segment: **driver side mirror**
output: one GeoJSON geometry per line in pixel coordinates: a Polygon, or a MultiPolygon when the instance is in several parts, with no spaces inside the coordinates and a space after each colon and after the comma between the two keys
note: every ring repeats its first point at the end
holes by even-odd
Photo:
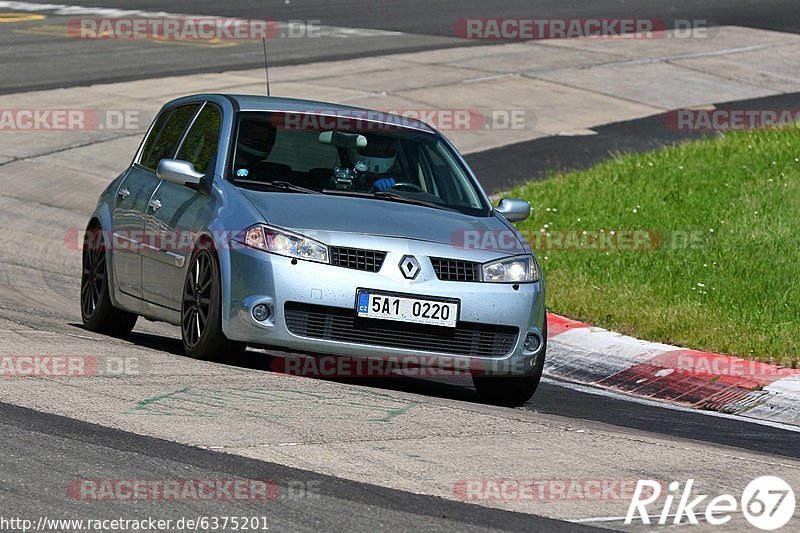
{"type": "Polygon", "coordinates": [[[497,212],[501,213],[509,222],[516,222],[526,220],[530,215],[531,206],[528,201],[520,199],[505,198],[500,201],[499,205],[495,208],[497,212]]]}
{"type": "Polygon", "coordinates": [[[197,185],[205,175],[196,171],[192,163],[183,160],[171,159],[163,159],[157,164],[156,174],[158,178],[167,181],[180,185],[188,186],[197,185]]]}

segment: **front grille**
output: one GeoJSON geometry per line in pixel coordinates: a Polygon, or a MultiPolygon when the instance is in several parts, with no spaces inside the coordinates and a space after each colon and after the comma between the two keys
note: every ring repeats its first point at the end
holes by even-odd
{"type": "Polygon", "coordinates": [[[515,346],[519,331],[517,327],[461,322],[454,328],[431,326],[362,318],[356,317],[354,310],[334,307],[287,302],[284,308],[286,326],[291,333],[299,336],[334,341],[363,344],[383,347],[444,353],[458,355],[488,357],[501,357],[509,354],[515,346]]]}
{"type": "Polygon", "coordinates": [[[474,262],[462,260],[439,258],[430,257],[436,275],[439,280],[450,281],[476,282],[480,280],[479,273],[480,264],[474,262]]]}
{"type": "Polygon", "coordinates": [[[347,268],[371,272],[377,272],[380,270],[387,252],[351,248],[337,247],[330,247],[332,265],[347,268]]]}

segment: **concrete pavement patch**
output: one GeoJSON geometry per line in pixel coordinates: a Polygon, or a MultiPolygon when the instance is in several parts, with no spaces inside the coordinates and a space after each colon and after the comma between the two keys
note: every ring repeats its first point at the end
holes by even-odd
{"type": "Polygon", "coordinates": [[[774,90],[708,74],[697,70],[692,70],[662,62],[653,63],[623,64],[609,64],[578,70],[563,70],[538,74],[537,77],[561,84],[601,93],[665,110],[696,106],[716,102],[765,96],[775,94],[774,90]]]}
{"type": "Polygon", "coordinates": [[[712,74],[718,76],[737,80],[750,84],[769,88],[778,92],[788,93],[800,91],[800,82],[797,75],[800,71],[800,43],[762,50],[743,51],[735,54],[717,55],[671,60],[673,64],[712,74]]]}
{"type": "Polygon", "coordinates": [[[665,60],[678,56],[701,55],[723,55],[750,48],[768,48],[800,43],[800,35],[738,26],[718,26],[708,29],[705,37],[683,38],[671,38],[674,32],[670,31],[663,37],[651,39],[571,39],[540,41],[544,46],[576,48],[624,56],[629,60],[648,58],[658,58],[665,60]]]}

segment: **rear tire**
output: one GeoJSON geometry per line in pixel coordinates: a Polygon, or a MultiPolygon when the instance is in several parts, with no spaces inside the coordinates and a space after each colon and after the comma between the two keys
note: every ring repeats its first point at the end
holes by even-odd
{"type": "Polygon", "coordinates": [[[138,319],[137,315],[115,308],[111,302],[108,281],[107,257],[104,237],[101,229],[97,226],[88,229],[84,237],[82,257],[82,271],[80,296],[82,321],[85,327],[91,331],[116,337],[123,338],[130,333],[138,319]]]}
{"type": "Polygon", "coordinates": [[[181,329],[184,352],[190,357],[202,360],[223,360],[243,353],[246,348],[245,344],[228,340],[224,335],[221,324],[221,288],[218,262],[212,246],[208,243],[201,243],[192,256],[183,291],[181,314],[181,329]]]}

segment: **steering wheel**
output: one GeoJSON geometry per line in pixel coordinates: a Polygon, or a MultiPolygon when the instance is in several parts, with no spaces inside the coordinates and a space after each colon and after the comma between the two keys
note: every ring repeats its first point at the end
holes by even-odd
{"type": "Polygon", "coordinates": [[[413,183],[407,182],[399,182],[394,185],[393,189],[403,190],[404,188],[413,192],[419,192],[424,193],[425,191],[419,186],[413,183]]]}

